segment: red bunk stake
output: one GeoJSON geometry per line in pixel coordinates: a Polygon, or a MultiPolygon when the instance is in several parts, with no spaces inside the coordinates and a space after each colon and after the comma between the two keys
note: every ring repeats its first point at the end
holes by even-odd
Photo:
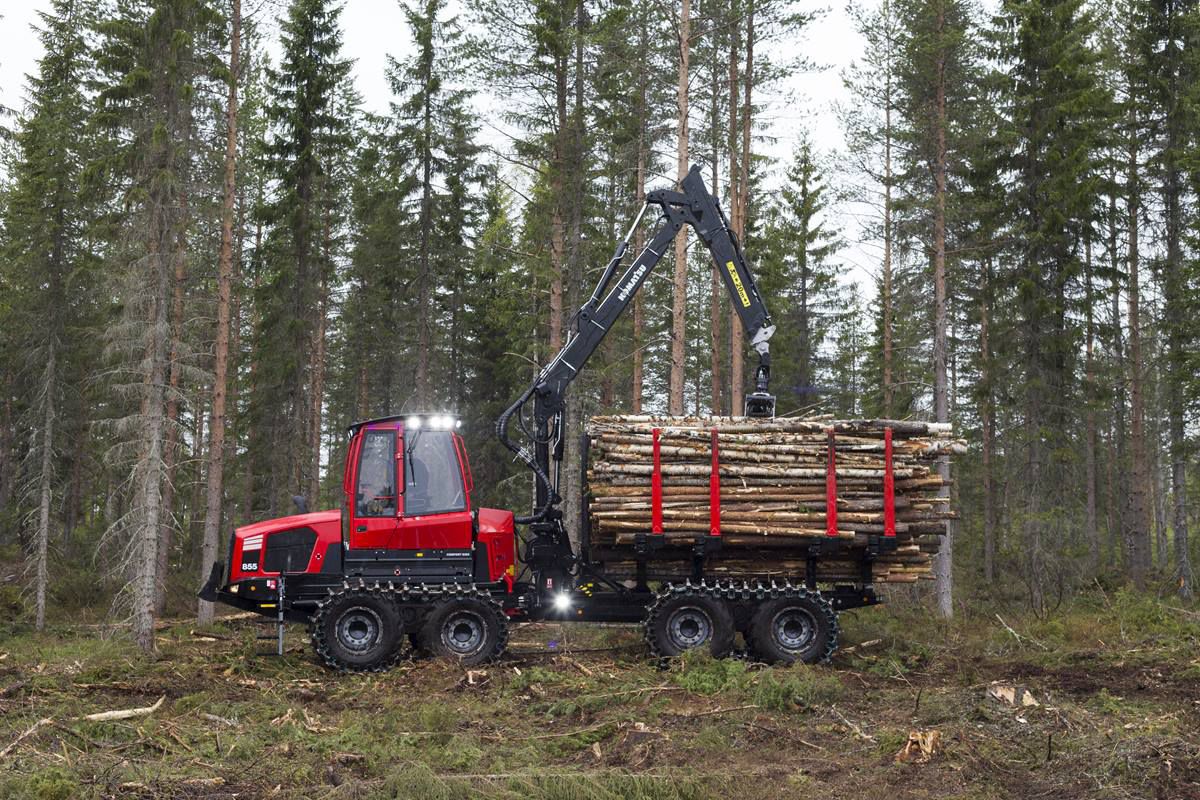
{"type": "Polygon", "coordinates": [[[710,535],[720,537],[720,485],[718,439],[718,430],[714,428],[711,432],[712,451],[711,456],[710,491],[710,535]]]}
{"type": "Polygon", "coordinates": [[[884,434],[885,448],[885,469],[883,481],[884,505],[884,533],[886,537],[895,537],[896,533],[895,499],[894,494],[893,451],[892,429],[887,427],[884,434]]]}
{"type": "Polygon", "coordinates": [[[662,484],[660,446],[660,430],[656,428],[652,430],[653,440],[652,502],[652,534],[663,534],[662,498],[662,484]]]}
{"type": "Polygon", "coordinates": [[[838,536],[837,519],[837,489],[834,429],[830,426],[827,430],[828,446],[826,484],[826,532],[828,536],[838,536]]]}

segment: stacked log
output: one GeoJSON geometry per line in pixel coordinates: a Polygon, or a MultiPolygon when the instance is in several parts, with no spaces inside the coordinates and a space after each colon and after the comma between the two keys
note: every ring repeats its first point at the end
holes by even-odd
{"type": "Polygon", "coordinates": [[[719,467],[721,549],[706,563],[705,574],[717,577],[795,578],[804,576],[810,546],[835,538],[842,546],[818,561],[818,580],[825,582],[860,582],[871,538],[885,534],[885,431],[891,429],[895,547],[870,560],[869,568],[874,582],[907,583],[932,577],[931,560],[954,512],[941,491],[946,484],[935,469],[938,457],[965,452],[965,442],[953,439],[950,425],[904,420],[836,420],[818,417],[761,420],[738,417],[661,417],[655,416],[593,416],[586,429],[590,440],[588,472],[591,556],[614,578],[634,575],[633,545],[638,534],[652,532],[654,430],[658,431],[665,554],[677,549],[678,559],[654,559],[649,574],[660,579],[691,576],[690,546],[700,536],[711,535],[710,480],[712,469],[712,432],[716,430],[719,467]],[[836,531],[827,530],[827,472],[830,429],[833,433],[836,483],[836,531]]]}

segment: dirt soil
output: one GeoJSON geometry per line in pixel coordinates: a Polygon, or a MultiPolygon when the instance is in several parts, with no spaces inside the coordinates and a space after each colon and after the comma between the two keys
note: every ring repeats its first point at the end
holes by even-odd
{"type": "Polygon", "coordinates": [[[140,658],[127,640],[103,626],[64,625],[49,633],[0,635],[0,798],[522,798],[910,798],[1200,798],[1200,613],[1107,597],[1115,605],[1081,608],[1052,620],[976,618],[938,627],[916,610],[883,607],[843,615],[843,646],[831,666],[779,668],[698,656],[662,666],[647,659],[636,627],[518,625],[505,660],[474,671],[432,660],[406,661],[388,674],[337,675],[316,664],[302,627],[289,628],[286,656],[260,655],[274,644],[254,637],[272,631],[241,616],[198,631],[184,621],[162,627],[157,659],[140,658]],[[85,714],[151,706],[165,699],[151,714],[115,721],[86,721],[85,714]],[[1017,704],[992,696],[1012,689],[1017,704]]]}

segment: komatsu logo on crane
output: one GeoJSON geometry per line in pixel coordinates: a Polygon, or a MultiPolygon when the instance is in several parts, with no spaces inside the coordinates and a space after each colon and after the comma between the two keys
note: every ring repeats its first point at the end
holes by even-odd
{"type": "Polygon", "coordinates": [[[750,307],[751,303],[746,290],[736,269],[733,261],[728,261],[726,266],[737,292],[738,296],[744,307],[750,307]]]}
{"type": "Polygon", "coordinates": [[[644,276],[648,269],[648,265],[642,264],[633,274],[630,279],[617,293],[618,298],[623,302],[627,300],[636,287],[640,279],[644,276]]]}

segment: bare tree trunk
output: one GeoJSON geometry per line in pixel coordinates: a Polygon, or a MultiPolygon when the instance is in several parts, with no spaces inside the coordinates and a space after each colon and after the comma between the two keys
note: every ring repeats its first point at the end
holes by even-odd
{"type": "MultiPolygon", "coordinates": [[[[742,77],[743,93],[743,103],[740,118],[742,140],[741,145],[738,222],[735,232],[740,241],[744,239],[748,216],[752,145],[753,90],[755,78],[754,70],[755,18],[755,0],[748,0],[746,19],[746,36],[745,41],[746,63],[742,77]]],[[[741,414],[744,410],[744,342],[745,334],[737,314],[733,313],[731,317],[731,414],[741,414]]]]}
{"type": "Polygon", "coordinates": [[[417,359],[415,381],[415,400],[420,410],[428,409],[432,401],[429,370],[432,346],[432,332],[431,307],[433,295],[433,279],[431,263],[432,229],[434,224],[432,202],[433,159],[432,144],[432,98],[426,91],[424,106],[422,157],[421,212],[420,231],[418,308],[416,312],[418,325],[417,359]]]}
{"type": "Polygon", "coordinates": [[[882,382],[883,416],[890,419],[894,413],[893,344],[894,310],[893,283],[893,251],[892,148],[892,72],[889,65],[886,76],[884,120],[884,170],[883,245],[882,284],[880,300],[882,316],[882,382]]]}
{"type": "Polygon", "coordinates": [[[1085,537],[1088,548],[1087,574],[1095,575],[1099,565],[1100,553],[1100,543],[1098,527],[1097,494],[1097,454],[1098,432],[1095,403],[1096,389],[1094,351],[1095,330],[1093,308],[1092,265],[1091,240],[1085,241],[1086,319],[1085,372],[1084,396],[1085,400],[1085,473],[1086,495],[1085,518],[1085,537]]]}
{"type": "MultiPolygon", "coordinates": [[[[1121,261],[1118,246],[1118,215],[1115,187],[1109,197],[1108,232],[1108,250],[1111,279],[1110,303],[1111,309],[1112,351],[1114,380],[1111,416],[1112,426],[1111,438],[1114,451],[1108,459],[1108,502],[1107,563],[1112,567],[1122,562],[1123,527],[1128,518],[1129,482],[1127,469],[1126,404],[1125,400],[1127,375],[1120,296],[1121,261]]],[[[1115,165],[1110,175],[1111,184],[1116,187],[1117,181],[1115,165]]]]}
{"type": "Polygon", "coordinates": [[[321,476],[320,472],[321,464],[323,405],[327,364],[326,340],[328,319],[329,284],[326,272],[331,259],[329,221],[325,221],[325,254],[326,266],[322,271],[318,309],[317,327],[315,333],[309,439],[310,445],[310,457],[308,499],[313,510],[320,508],[321,476]]]}
{"type": "MultiPolygon", "coordinates": [[[[739,123],[740,63],[741,32],[737,0],[731,0],[730,10],[731,18],[729,65],[729,108],[728,137],[729,165],[728,174],[729,217],[732,231],[740,238],[742,234],[741,211],[741,185],[745,178],[740,169],[738,162],[740,155],[739,139],[740,127],[739,123]]],[[[743,402],[740,380],[742,372],[742,359],[739,334],[741,322],[734,313],[730,318],[730,345],[729,396],[730,415],[741,414],[743,402]]]]}
{"type": "Polygon", "coordinates": [[[48,544],[50,536],[50,525],[52,498],[54,430],[56,421],[55,394],[57,390],[57,344],[52,334],[49,345],[43,383],[44,403],[41,436],[38,488],[39,502],[38,525],[34,546],[35,596],[35,627],[39,632],[45,628],[46,600],[48,582],[48,544]]]}
{"type": "MultiPolygon", "coordinates": [[[[722,414],[723,404],[722,392],[723,384],[721,367],[723,359],[722,336],[722,298],[723,290],[721,278],[714,263],[711,273],[710,302],[710,363],[711,391],[710,406],[713,414],[722,414]]],[[[719,154],[720,150],[719,123],[719,92],[720,86],[716,64],[714,64],[710,113],[710,126],[712,138],[712,157],[711,161],[712,177],[712,194],[719,197],[719,154]]]]}
{"type": "MultiPolygon", "coordinates": [[[[645,60],[646,37],[645,26],[640,25],[639,30],[639,41],[642,48],[639,55],[638,129],[637,156],[635,179],[635,194],[639,205],[644,202],[646,170],[648,160],[646,134],[646,95],[645,60]]],[[[633,414],[641,413],[644,377],[644,317],[642,292],[637,292],[634,297],[633,310],[633,352],[630,407],[633,414]]],[[[640,254],[645,246],[645,233],[640,225],[634,233],[634,254],[640,254]]]]}
{"type": "Polygon", "coordinates": [[[1130,496],[1130,519],[1126,529],[1126,544],[1129,574],[1138,588],[1145,588],[1150,546],[1148,523],[1149,515],[1146,496],[1148,481],[1143,387],[1144,369],[1142,352],[1140,317],[1139,270],[1139,206],[1140,202],[1137,135],[1130,136],[1128,170],[1128,192],[1129,241],[1128,260],[1129,286],[1128,317],[1130,360],[1131,443],[1132,457],[1130,496]]]}
{"type": "MultiPolygon", "coordinates": [[[[947,170],[945,61],[943,56],[938,58],[936,81],[936,145],[934,169],[935,192],[934,197],[933,243],[935,307],[933,356],[934,362],[934,408],[936,422],[949,423],[949,392],[947,378],[947,296],[945,266],[946,244],[946,198],[947,170]]],[[[939,612],[945,618],[953,617],[953,575],[952,564],[954,521],[948,519],[945,534],[934,563],[935,587],[939,612]]],[[[938,471],[944,482],[939,496],[949,497],[949,459],[945,455],[938,461],[938,471]]],[[[944,11],[939,5],[937,26],[940,31],[945,25],[944,11]]]]}
{"type": "Polygon", "coordinates": [[[169,560],[176,521],[174,511],[176,493],[175,489],[180,451],[180,383],[184,304],[184,289],[186,281],[186,239],[181,232],[177,250],[174,255],[174,280],[171,311],[168,391],[166,401],[166,439],[164,447],[164,480],[162,492],[163,514],[157,558],[157,590],[155,602],[156,614],[161,615],[165,609],[166,599],[166,587],[169,570],[169,560]]]}
{"type": "MultiPolygon", "coordinates": [[[[681,416],[684,412],[686,314],[687,296],[687,246],[688,232],[686,225],[676,236],[674,244],[674,264],[672,293],[671,356],[668,403],[669,413],[681,416]]],[[[677,138],[678,142],[677,165],[677,179],[681,182],[688,172],[689,127],[688,123],[689,103],[688,96],[691,0],[682,0],[679,27],[679,64],[677,94],[677,138]]]]}
{"type": "Polygon", "coordinates": [[[982,480],[983,502],[982,516],[983,534],[983,562],[984,578],[988,585],[993,585],[996,577],[995,562],[997,547],[995,517],[995,485],[993,471],[996,420],[995,415],[993,382],[995,378],[990,345],[990,331],[992,298],[991,261],[989,257],[984,264],[982,294],[980,313],[980,345],[983,391],[980,412],[982,428],[982,480]]]}
{"type": "Polygon", "coordinates": [[[154,293],[146,352],[147,371],[145,375],[142,428],[143,442],[135,473],[137,512],[133,532],[132,628],[136,643],[146,654],[154,651],[155,603],[158,589],[157,570],[159,541],[164,512],[162,487],[165,475],[165,387],[168,369],[169,309],[172,273],[165,255],[164,231],[173,228],[165,217],[165,198],[153,196],[150,227],[152,241],[147,260],[152,269],[151,279],[154,293]]]}
{"type": "MultiPolygon", "coordinates": [[[[225,460],[226,406],[230,352],[233,261],[233,230],[236,183],[238,98],[237,86],[240,78],[241,0],[232,0],[229,82],[226,115],[227,130],[224,169],[220,251],[218,264],[217,323],[215,342],[214,366],[205,503],[205,515],[201,555],[201,582],[205,580],[212,564],[217,558],[221,520],[225,460]]],[[[214,616],[214,604],[201,600],[198,607],[197,621],[201,624],[209,624],[214,616]]]]}
{"type": "MultiPolygon", "coordinates": [[[[574,67],[573,106],[571,115],[570,166],[571,186],[569,212],[570,226],[567,259],[568,278],[570,282],[567,298],[572,308],[577,308],[581,302],[580,294],[583,283],[583,232],[584,198],[587,192],[587,182],[584,134],[585,119],[584,98],[585,75],[584,48],[586,18],[584,4],[580,1],[576,6],[574,41],[574,67]]],[[[582,456],[580,438],[583,432],[584,398],[582,392],[572,392],[566,399],[565,426],[568,433],[564,459],[565,477],[564,514],[568,523],[569,537],[574,552],[580,552],[580,526],[576,523],[582,516],[584,505],[582,478],[582,456]]]]}
{"type": "MultiPolygon", "coordinates": [[[[1184,330],[1187,298],[1181,243],[1184,227],[1181,204],[1181,168],[1178,162],[1180,150],[1181,126],[1180,93],[1176,74],[1173,70],[1169,86],[1171,106],[1167,115],[1167,130],[1165,180],[1163,190],[1166,224],[1167,261],[1165,271],[1165,309],[1167,342],[1166,398],[1171,474],[1172,522],[1176,563],[1175,574],[1178,595],[1184,599],[1191,599],[1193,592],[1193,578],[1188,547],[1189,535],[1187,496],[1187,473],[1188,443],[1186,438],[1185,399],[1185,384],[1195,377],[1190,369],[1184,330]]],[[[1168,568],[1165,531],[1161,540],[1160,566],[1168,568]]]]}
{"type": "Polygon", "coordinates": [[[13,451],[14,427],[13,420],[12,393],[8,390],[9,382],[0,383],[0,390],[4,390],[3,412],[0,416],[0,515],[8,508],[13,495],[13,488],[16,466],[13,451]]]}
{"type": "Polygon", "coordinates": [[[562,348],[564,341],[564,269],[566,257],[566,221],[564,213],[564,203],[566,199],[565,174],[565,164],[569,121],[568,116],[568,63],[565,58],[557,58],[555,66],[555,94],[557,125],[553,140],[552,163],[552,187],[554,194],[552,206],[550,258],[551,262],[549,343],[550,358],[562,348]]]}

